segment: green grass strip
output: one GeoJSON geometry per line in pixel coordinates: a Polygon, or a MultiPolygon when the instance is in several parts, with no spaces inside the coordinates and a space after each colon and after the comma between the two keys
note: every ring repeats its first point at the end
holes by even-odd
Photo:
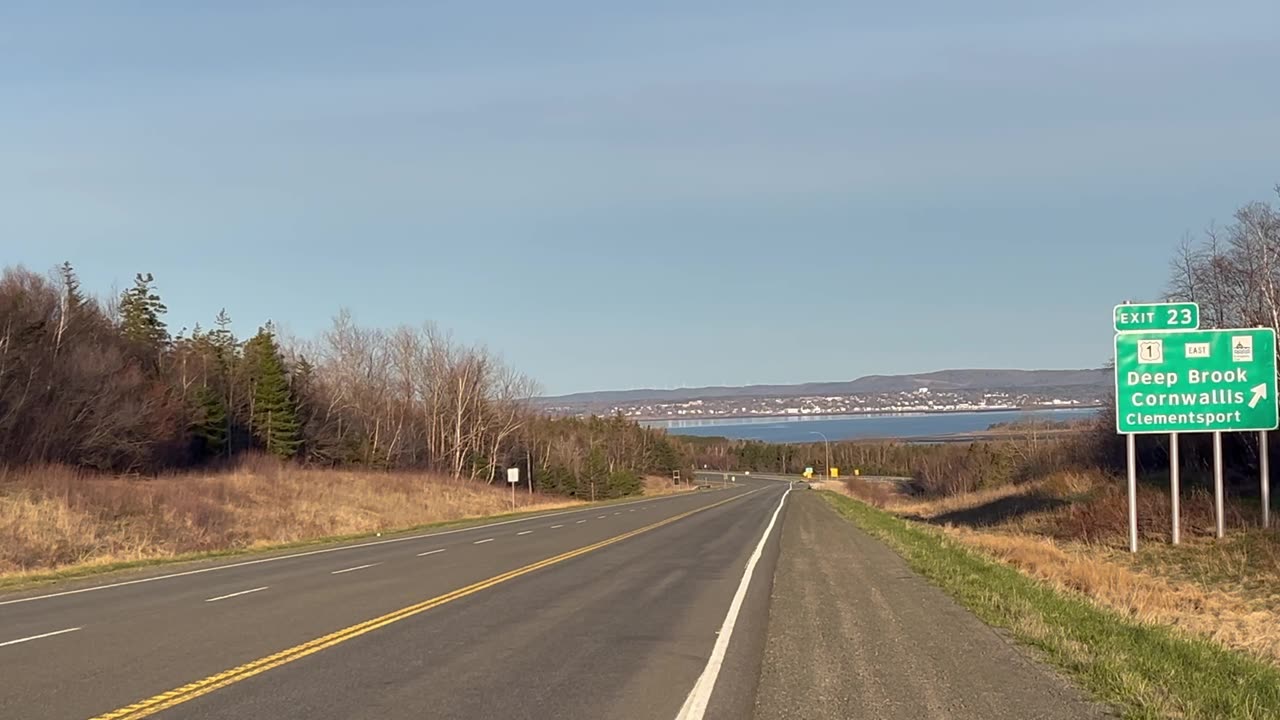
{"type": "Polygon", "coordinates": [[[1091,604],[1082,598],[1062,593],[1003,564],[984,557],[934,530],[909,522],[842,495],[823,490],[822,496],[837,512],[899,553],[916,572],[933,582],[989,625],[1008,630],[1019,642],[1035,648],[1097,698],[1117,708],[1125,718],[1249,719],[1280,718],[1280,669],[1261,660],[1164,627],[1146,625],[1091,604]]]}

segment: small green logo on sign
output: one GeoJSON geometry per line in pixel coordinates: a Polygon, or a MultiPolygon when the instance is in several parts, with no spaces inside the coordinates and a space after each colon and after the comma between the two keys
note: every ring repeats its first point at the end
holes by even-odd
{"type": "Polygon", "coordinates": [[[1199,311],[1197,303],[1184,302],[1180,303],[1165,303],[1117,305],[1114,309],[1114,327],[1117,332],[1127,332],[1161,330],[1191,330],[1199,328],[1199,311]]]}
{"type": "Polygon", "coordinates": [[[1155,433],[1272,430],[1277,428],[1275,331],[1271,328],[1251,329],[1122,333],[1115,338],[1117,424],[1119,433],[1155,433]]]}

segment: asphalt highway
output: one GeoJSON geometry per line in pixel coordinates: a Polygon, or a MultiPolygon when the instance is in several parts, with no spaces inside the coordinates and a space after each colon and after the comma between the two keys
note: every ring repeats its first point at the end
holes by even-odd
{"type": "Polygon", "coordinates": [[[6,718],[585,718],[742,718],[750,715],[757,682],[786,483],[744,478],[726,488],[569,511],[459,530],[127,576],[0,598],[0,717],[6,718]],[[732,607],[734,642],[718,642],[732,607]]]}
{"type": "Polygon", "coordinates": [[[662,720],[843,720],[847,718],[1104,718],[1110,713],[1025,651],[996,633],[915,574],[893,552],[838,516],[801,482],[742,474],[701,476],[718,487],[673,496],[567,510],[467,527],[210,563],[178,565],[0,596],[0,719],[283,718],[662,720]]]}

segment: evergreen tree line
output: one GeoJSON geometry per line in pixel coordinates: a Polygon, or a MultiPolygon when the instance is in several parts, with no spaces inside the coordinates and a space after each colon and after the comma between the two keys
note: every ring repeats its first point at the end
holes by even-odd
{"type": "Polygon", "coordinates": [[[634,494],[640,490],[642,474],[672,478],[674,471],[689,467],[690,457],[689,448],[682,438],[668,435],[662,430],[643,427],[620,416],[606,418],[535,418],[529,426],[523,440],[528,454],[524,466],[531,468],[536,487],[545,492],[569,495],[589,500],[619,497],[634,494]]]}
{"type": "Polygon", "coordinates": [[[682,439],[698,467],[714,470],[745,470],[796,475],[811,466],[819,477],[827,476],[830,468],[838,468],[842,476],[860,474],[911,478],[918,489],[927,494],[956,494],[1040,477],[1055,470],[1096,464],[1098,460],[1093,433],[1084,432],[1065,436],[1039,436],[1031,434],[1014,438],[978,442],[921,444],[895,441],[838,441],[829,443],[777,444],[754,441],[717,438],[682,439]]]}
{"type": "Polygon", "coordinates": [[[314,428],[305,423],[304,412],[317,398],[311,385],[316,370],[303,356],[287,359],[269,322],[250,338],[239,340],[230,329],[231,320],[223,311],[214,321],[214,329],[171,334],[166,321],[167,309],[150,274],[137,274],[131,287],[104,304],[84,294],[69,262],[48,278],[19,268],[6,269],[0,279],[0,460],[6,464],[56,462],[114,471],[145,471],[192,465],[256,448],[287,459],[316,451],[314,428]]]}
{"type": "Polygon", "coordinates": [[[115,472],[146,472],[219,463],[251,450],[310,465],[422,469],[489,482],[500,480],[508,467],[523,467],[541,490],[580,496],[609,497],[637,492],[643,472],[669,472],[679,465],[679,448],[662,433],[621,419],[557,420],[537,416],[529,402],[537,386],[483,348],[460,344],[430,325],[389,331],[359,326],[346,311],[337,315],[330,329],[314,341],[283,341],[270,322],[245,339],[236,335],[225,310],[210,325],[172,333],[166,321],[168,312],[153,276],[140,273],[128,289],[103,304],[83,292],[73,267],[66,263],[48,276],[13,267],[0,274],[0,464],[62,463],[115,472]]]}

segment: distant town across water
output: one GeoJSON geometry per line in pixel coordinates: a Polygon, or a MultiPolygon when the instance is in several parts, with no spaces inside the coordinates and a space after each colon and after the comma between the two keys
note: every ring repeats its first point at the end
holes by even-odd
{"type": "Polygon", "coordinates": [[[926,441],[936,440],[951,436],[982,433],[994,425],[1015,422],[1040,421],[1055,423],[1088,419],[1097,415],[1099,408],[1078,408],[1062,409],[982,411],[978,412],[883,413],[848,415],[763,417],[665,420],[644,421],[644,425],[663,428],[674,434],[723,437],[785,443],[822,442],[821,434],[831,441],[858,439],[908,439],[926,441]]]}

